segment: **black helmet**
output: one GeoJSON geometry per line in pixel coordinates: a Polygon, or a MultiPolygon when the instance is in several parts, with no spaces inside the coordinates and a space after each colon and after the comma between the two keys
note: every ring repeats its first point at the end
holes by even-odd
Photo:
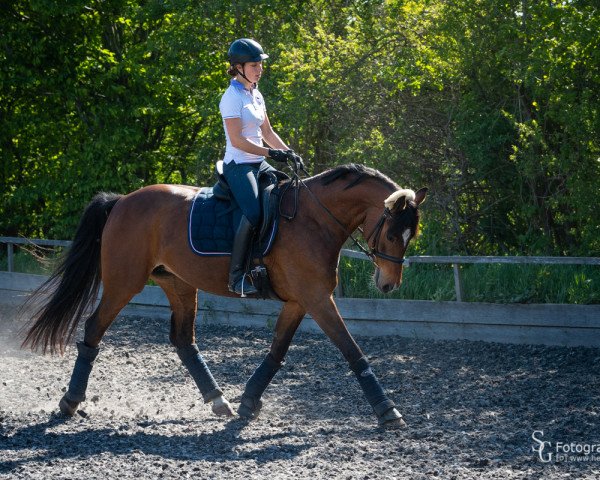
{"type": "Polygon", "coordinates": [[[268,58],[268,54],[265,54],[260,44],[252,39],[242,38],[234,41],[230,46],[228,52],[228,59],[231,65],[238,64],[243,64],[247,62],[257,62],[268,58]]]}

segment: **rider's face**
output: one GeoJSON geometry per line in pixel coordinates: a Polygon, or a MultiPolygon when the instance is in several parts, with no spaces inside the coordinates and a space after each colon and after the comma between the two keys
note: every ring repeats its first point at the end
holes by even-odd
{"type": "MultiPolygon", "coordinates": [[[[248,62],[244,64],[244,68],[243,72],[251,83],[257,83],[260,79],[262,75],[263,69],[262,61],[257,62],[248,62]]],[[[238,69],[241,70],[241,68],[238,69]]]]}

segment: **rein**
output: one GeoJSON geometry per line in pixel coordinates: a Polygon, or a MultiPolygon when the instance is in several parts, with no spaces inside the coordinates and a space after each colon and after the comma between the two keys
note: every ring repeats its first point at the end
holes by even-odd
{"type": "Polygon", "coordinates": [[[304,186],[311,196],[316,202],[344,232],[353,242],[356,247],[363,253],[367,255],[372,262],[377,265],[376,261],[377,257],[398,264],[403,264],[406,260],[402,257],[397,257],[386,254],[378,250],[379,241],[385,220],[392,217],[391,211],[386,207],[377,223],[369,235],[365,237],[363,229],[359,227],[358,229],[366,240],[368,249],[364,247],[354,235],[336,217],[320,200],[310,189],[299,175],[296,169],[291,181],[282,193],[282,197],[293,184],[294,194],[294,208],[291,216],[285,215],[280,211],[280,212],[286,219],[291,220],[295,217],[298,209],[298,202],[299,186],[304,186]],[[373,246],[369,247],[369,241],[373,236],[373,246]]]}

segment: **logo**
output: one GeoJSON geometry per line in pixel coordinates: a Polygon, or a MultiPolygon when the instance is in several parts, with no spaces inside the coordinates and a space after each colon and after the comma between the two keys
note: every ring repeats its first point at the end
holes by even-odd
{"type": "Polygon", "coordinates": [[[552,442],[543,440],[544,432],[541,430],[534,430],[531,436],[532,440],[536,443],[532,446],[532,451],[537,454],[542,463],[557,462],[596,462],[600,461],[600,444],[596,444],[584,442],[555,442],[554,447],[552,442]]]}
{"type": "Polygon", "coordinates": [[[541,462],[546,463],[551,462],[553,457],[553,453],[551,451],[544,455],[544,451],[547,445],[551,449],[551,441],[544,441],[537,437],[536,438],[536,434],[543,438],[544,432],[540,430],[537,430],[532,433],[531,437],[537,445],[532,445],[532,451],[538,453],[539,458],[541,462]]]}

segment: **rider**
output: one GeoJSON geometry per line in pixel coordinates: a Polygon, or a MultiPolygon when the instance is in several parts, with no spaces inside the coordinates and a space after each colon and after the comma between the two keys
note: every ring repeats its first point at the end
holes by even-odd
{"type": "Polygon", "coordinates": [[[223,118],[226,140],[223,173],[242,212],[241,222],[237,228],[232,250],[229,277],[229,290],[241,295],[257,293],[256,288],[246,279],[245,264],[248,248],[255,228],[259,226],[261,216],[259,192],[257,179],[260,171],[275,170],[265,161],[265,157],[269,157],[276,161],[285,162],[291,160],[302,165],[302,160],[282,140],[273,129],[268,118],[263,98],[256,86],[263,72],[262,60],[268,58],[259,43],[251,39],[242,38],[234,41],[228,51],[229,68],[227,73],[233,77],[220,102],[220,111],[223,118]],[[272,148],[263,147],[263,141],[267,144],[272,148]]]}

